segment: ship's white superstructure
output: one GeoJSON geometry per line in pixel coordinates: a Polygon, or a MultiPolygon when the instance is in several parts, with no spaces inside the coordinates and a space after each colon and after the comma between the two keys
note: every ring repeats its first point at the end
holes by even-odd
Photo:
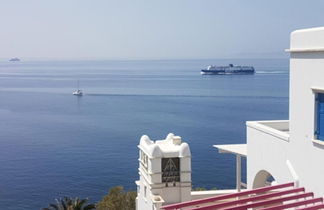
{"type": "Polygon", "coordinates": [[[238,66],[231,64],[227,65],[229,66],[222,66],[208,65],[206,69],[202,69],[201,72],[202,75],[225,74],[254,74],[255,72],[255,70],[253,66],[238,66]]]}

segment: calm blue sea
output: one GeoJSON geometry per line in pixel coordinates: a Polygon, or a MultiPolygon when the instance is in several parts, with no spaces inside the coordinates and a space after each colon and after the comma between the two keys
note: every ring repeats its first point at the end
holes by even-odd
{"type": "Polygon", "coordinates": [[[248,60],[227,59],[223,60],[120,61],[44,61],[0,62],[0,198],[1,210],[40,209],[47,206],[60,196],[87,197],[94,202],[100,200],[112,186],[122,185],[127,189],[136,189],[134,181],[138,179],[138,152],[137,145],[142,134],[147,134],[153,139],[163,139],[170,131],[180,136],[190,145],[192,154],[192,179],[194,187],[216,188],[220,189],[235,187],[235,157],[228,154],[219,154],[211,145],[216,144],[245,143],[245,120],[256,120],[288,119],[288,87],[289,80],[288,59],[248,60]],[[255,65],[256,75],[242,75],[200,76],[200,69],[210,64],[228,64],[255,65]],[[82,98],[71,95],[76,88],[78,79],[85,94],[82,98]]]}

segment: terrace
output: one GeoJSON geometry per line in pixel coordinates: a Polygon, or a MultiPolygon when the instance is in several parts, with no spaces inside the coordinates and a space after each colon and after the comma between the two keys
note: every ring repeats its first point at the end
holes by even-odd
{"type": "Polygon", "coordinates": [[[275,120],[273,121],[248,121],[246,124],[248,128],[251,128],[257,130],[261,132],[272,136],[288,142],[289,140],[289,120],[275,120]]]}

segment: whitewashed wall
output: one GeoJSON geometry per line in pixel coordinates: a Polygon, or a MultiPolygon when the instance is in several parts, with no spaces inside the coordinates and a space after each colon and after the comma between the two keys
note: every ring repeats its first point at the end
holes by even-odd
{"type": "Polygon", "coordinates": [[[284,141],[270,134],[265,130],[256,129],[258,122],[248,122],[247,132],[248,154],[247,172],[248,174],[248,185],[251,189],[256,175],[260,170],[266,170],[272,174],[279,183],[294,181],[294,177],[298,177],[300,186],[304,186],[309,191],[313,191],[318,196],[324,196],[324,183],[323,179],[324,173],[324,143],[314,141],[315,121],[316,112],[315,109],[315,96],[314,91],[324,91],[324,28],[317,28],[313,29],[295,31],[291,35],[291,45],[290,74],[289,125],[290,134],[289,141],[284,141]],[[291,168],[288,167],[287,160],[290,162],[291,168]]]}

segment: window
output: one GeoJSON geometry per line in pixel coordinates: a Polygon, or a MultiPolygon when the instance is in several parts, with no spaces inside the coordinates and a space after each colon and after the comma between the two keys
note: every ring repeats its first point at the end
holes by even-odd
{"type": "Polygon", "coordinates": [[[162,158],[162,182],[164,183],[173,182],[173,183],[181,181],[180,180],[180,158],[162,158]]]}
{"type": "Polygon", "coordinates": [[[144,186],[144,196],[146,199],[147,195],[147,186],[144,186]]]}
{"type": "Polygon", "coordinates": [[[318,140],[323,140],[324,142],[324,93],[317,93],[316,98],[316,126],[315,135],[318,140]]]}
{"type": "Polygon", "coordinates": [[[148,166],[148,157],[141,149],[140,151],[140,159],[141,163],[146,170],[147,170],[148,166]]]}

